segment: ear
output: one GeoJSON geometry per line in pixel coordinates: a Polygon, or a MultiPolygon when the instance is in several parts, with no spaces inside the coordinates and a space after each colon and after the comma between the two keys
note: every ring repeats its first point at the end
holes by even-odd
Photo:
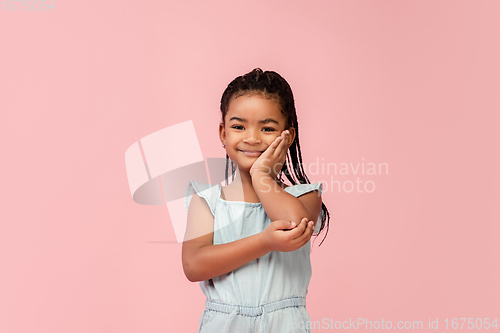
{"type": "Polygon", "coordinates": [[[219,135],[221,142],[222,145],[225,141],[226,137],[225,127],[224,129],[224,124],[220,123],[219,126],[219,135]]]}
{"type": "Polygon", "coordinates": [[[288,147],[289,149],[295,139],[296,131],[295,133],[295,129],[292,125],[292,127],[288,128],[290,135],[289,133],[290,137],[290,144],[289,142],[288,147]]]}

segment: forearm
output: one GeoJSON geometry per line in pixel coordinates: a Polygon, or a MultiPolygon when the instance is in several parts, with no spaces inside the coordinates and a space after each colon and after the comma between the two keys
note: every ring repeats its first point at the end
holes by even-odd
{"type": "Polygon", "coordinates": [[[193,258],[189,262],[185,270],[189,280],[193,282],[207,280],[230,272],[258,258],[263,256],[269,252],[265,247],[261,238],[261,233],[259,233],[245,238],[224,244],[208,245],[200,248],[193,254],[193,258]]]}
{"type": "Polygon", "coordinates": [[[254,172],[252,175],[252,180],[253,186],[267,214],[271,221],[282,220],[286,220],[296,222],[297,224],[305,217],[309,218],[307,210],[299,199],[287,192],[277,184],[269,174],[262,172],[254,172]]]}

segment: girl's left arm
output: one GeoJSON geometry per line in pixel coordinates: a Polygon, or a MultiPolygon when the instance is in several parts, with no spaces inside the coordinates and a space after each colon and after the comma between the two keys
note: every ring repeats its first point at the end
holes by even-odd
{"type": "Polygon", "coordinates": [[[317,222],[322,207],[322,199],[319,191],[312,191],[300,196],[298,198],[287,192],[277,184],[269,174],[265,172],[257,170],[251,174],[253,186],[267,214],[271,221],[282,220],[292,221],[298,223],[305,217],[310,221],[317,222]]]}

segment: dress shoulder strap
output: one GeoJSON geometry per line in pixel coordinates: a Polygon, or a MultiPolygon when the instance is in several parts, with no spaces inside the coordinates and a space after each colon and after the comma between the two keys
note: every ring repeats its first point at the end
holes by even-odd
{"type": "Polygon", "coordinates": [[[323,188],[321,181],[320,183],[306,184],[300,184],[292,186],[285,188],[285,191],[297,197],[312,191],[318,190],[320,195],[322,194],[323,188]]]}
{"type": "Polygon", "coordinates": [[[216,202],[217,199],[220,195],[220,186],[203,183],[191,180],[189,181],[185,191],[184,200],[186,210],[188,210],[190,202],[194,193],[195,193],[206,201],[213,215],[215,216],[215,212],[216,202]]]}

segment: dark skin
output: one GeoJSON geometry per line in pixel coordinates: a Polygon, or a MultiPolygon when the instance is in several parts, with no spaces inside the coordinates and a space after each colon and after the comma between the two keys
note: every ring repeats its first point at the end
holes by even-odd
{"type": "Polygon", "coordinates": [[[285,128],[286,121],[277,103],[273,100],[257,95],[244,95],[233,100],[229,105],[224,124],[220,124],[219,131],[221,142],[225,144],[226,153],[238,166],[235,180],[229,185],[224,187],[221,195],[223,200],[232,201],[261,202],[271,222],[265,230],[255,235],[224,244],[213,245],[213,232],[214,218],[206,202],[195,193],[192,198],[188,211],[186,234],[182,249],[182,259],[185,275],[191,281],[201,281],[213,278],[232,271],[272,251],[288,252],[296,250],[308,243],[314,229],[314,223],[319,217],[322,201],[317,191],[310,192],[297,198],[284,190],[285,185],[276,181],[276,176],[285,160],[287,151],[296,136],[293,127],[285,128]]]}

